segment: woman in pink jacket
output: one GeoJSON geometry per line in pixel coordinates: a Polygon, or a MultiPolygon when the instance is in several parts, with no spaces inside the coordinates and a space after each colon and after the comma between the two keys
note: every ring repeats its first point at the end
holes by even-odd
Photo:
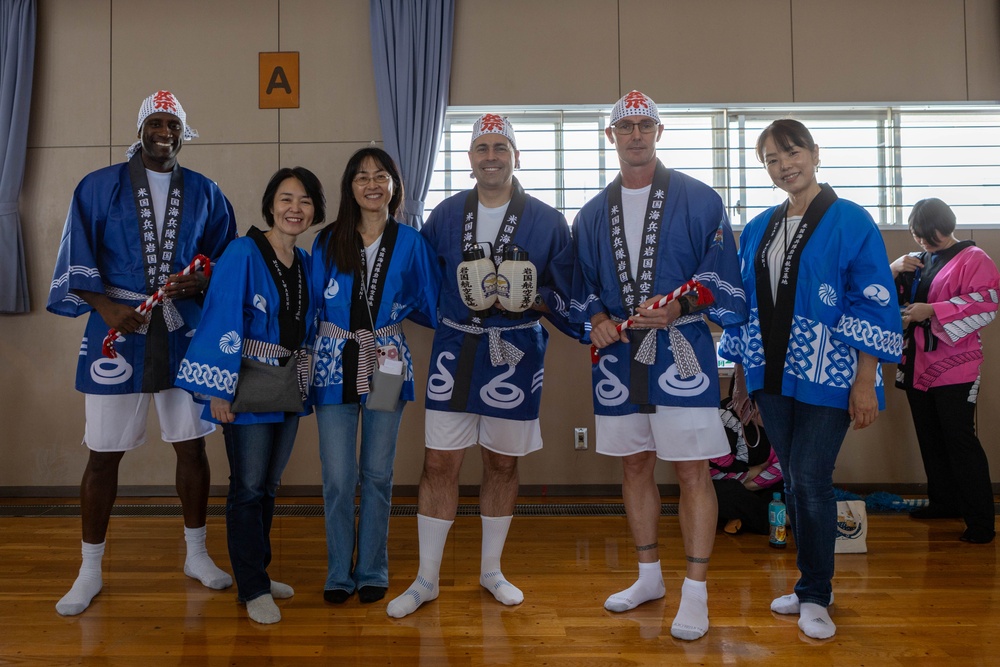
{"type": "Polygon", "coordinates": [[[960,540],[984,545],[995,538],[993,493],[987,458],[976,433],[975,414],[982,359],[980,329],[993,321],[997,313],[1000,276],[994,261],[971,241],[958,241],[955,237],[956,216],[948,205],[936,198],[917,201],[908,219],[912,236],[925,251],[902,256],[891,263],[902,311],[904,346],[902,362],[898,365],[896,385],[906,391],[928,481],[929,504],[910,513],[915,519],[964,518],[967,527],[960,540]]]}

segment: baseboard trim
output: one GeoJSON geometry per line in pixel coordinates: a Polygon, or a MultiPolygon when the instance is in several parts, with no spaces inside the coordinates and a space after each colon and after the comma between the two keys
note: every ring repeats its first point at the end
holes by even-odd
{"type": "MultiPolygon", "coordinates": [[[[518,496],[533,498],[560,497],[617,497],[621,495],[621,486],[617,484],[541,485],[525,484],[520,487],[518,496]]],[[[79,498],[79,486],[0,486],[0,498],[79,498]]],[[[837,488],[862,495],[879,491],[904,496],[925,496],[927,492],[927,483],[836,483],[837,488]]],[[[121,485],[118,494],[118,498],[139,497],[175,497],[177,492],[173,486],[161,485],[121,485]]],[[[304,497],[319,497],[323,494],[321,485],[290,485],[281,487],[278,495],[289,498],[304,497]]],[[[416,497],[418,487],[414,485],[396,485],[393,490],[394,495],[400,497],[416,497]]],[[[662,496],[675,497],[680,493],[677,484],[660,484],[659,488],[662,496]]],[[[461,485],[459,490],[461,497],[478,497],[479,485],[461,485]]],[[[225,498],[229,487],[222,485],[213,485],[210,490],[210,496],[225,498]]],[[[1000,494],[1000,483],[993,483],[993,494],[1000,494]]]]}

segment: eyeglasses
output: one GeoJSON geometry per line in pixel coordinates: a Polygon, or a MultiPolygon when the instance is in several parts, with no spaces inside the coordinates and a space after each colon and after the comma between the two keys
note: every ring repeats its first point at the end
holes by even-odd
{"type": "Polygon", "coordinates": [[[379,185],[386,185],[391,179],[390,175],[384,172],[380,172],[372,176],[365,174],[357,175],[353,180],[353,184],[360,187],[364,187],[368,185],[373,181],[379,185]]]}
{"type": "Polygon", "coordinates": [[[620,121],[613,126],[616,134],[626,136],[632,134],[635,127],[638,127],[641,134],[649,134],[655,131],[659,124],[652,120],[643,120],[638,122],[628,122],[620,121]]]}

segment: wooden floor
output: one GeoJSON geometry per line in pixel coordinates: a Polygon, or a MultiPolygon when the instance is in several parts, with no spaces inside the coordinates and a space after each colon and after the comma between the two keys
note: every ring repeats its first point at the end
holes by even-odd
{"type": "MultiPolygon", "coordinates": [[[[661,557],[668,595],[626,614],[610,614],[601,607],[608,594],[632,584],[638,570],[624,517],[519,517],[513,522],[503,562],[504,573],[525,592],[525,602],[517,608],[503,607],[478,585],[480,526],[478,517],[457,519],[449,538],[442,569],[441,596],[404,620],[387,618],[384,602],[361,606],[356,596],[343,605],[328,605],[321,599],[326,560],[321,517],[278,517],[274,522],[272,577],[296,587],[295,598],[279,602],[284,619],[274,627],[250,623],[231,591],[213,592],[181,574],[185,544],[178,518],[113,518],[104,563],[104,590],[84,614],[70,618],[58,617],[53,605],[68,589],[79,565],[79,518],[2,518],[0,528],[0,665],[389,665],[745,665],[967,666],[1000,664],[1000,583],[997,578],[998,543],[984,546],[960,543],[960,521],[917,522],[902,516],[871,516],[868,555],[838,555],[833,614],[839,633],[826,643],[810,640],[798,631],[795,618],[770,613],[770,599],[790,591],[796,577],[794,549],[772,550],[761,535],[718,536],[709,579],[711,630],[701,641],[683,642],[670,638],[669,627],[677,606],[684,565],[676,516],[661,519],[661,557]]],[[[403,592],[417,571],[416,518],[393,517],[390,529],[391,597],[403,592]]],[[[223,518],[209,518],[209,550],[228,571],[223,518]]]]}

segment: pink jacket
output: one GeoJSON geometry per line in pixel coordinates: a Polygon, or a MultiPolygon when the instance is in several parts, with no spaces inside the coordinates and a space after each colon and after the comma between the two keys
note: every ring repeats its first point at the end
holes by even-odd
{"type": "Polygon", "coordinates": [[[991,258],[979,247],[971,246],[962,250],[935,275],[929,288],[927,301],[935,310],[928,329],[937,340],[936,349],[926,351],[926,328],[918,327],[914,330],[915,353],[912,387],[924,391],[932,387],[973,382],[978,379],[983,356],[979,330],[994,320],[998,309],[998,291],[1000,287],[1000,273],[991,258]]]}

